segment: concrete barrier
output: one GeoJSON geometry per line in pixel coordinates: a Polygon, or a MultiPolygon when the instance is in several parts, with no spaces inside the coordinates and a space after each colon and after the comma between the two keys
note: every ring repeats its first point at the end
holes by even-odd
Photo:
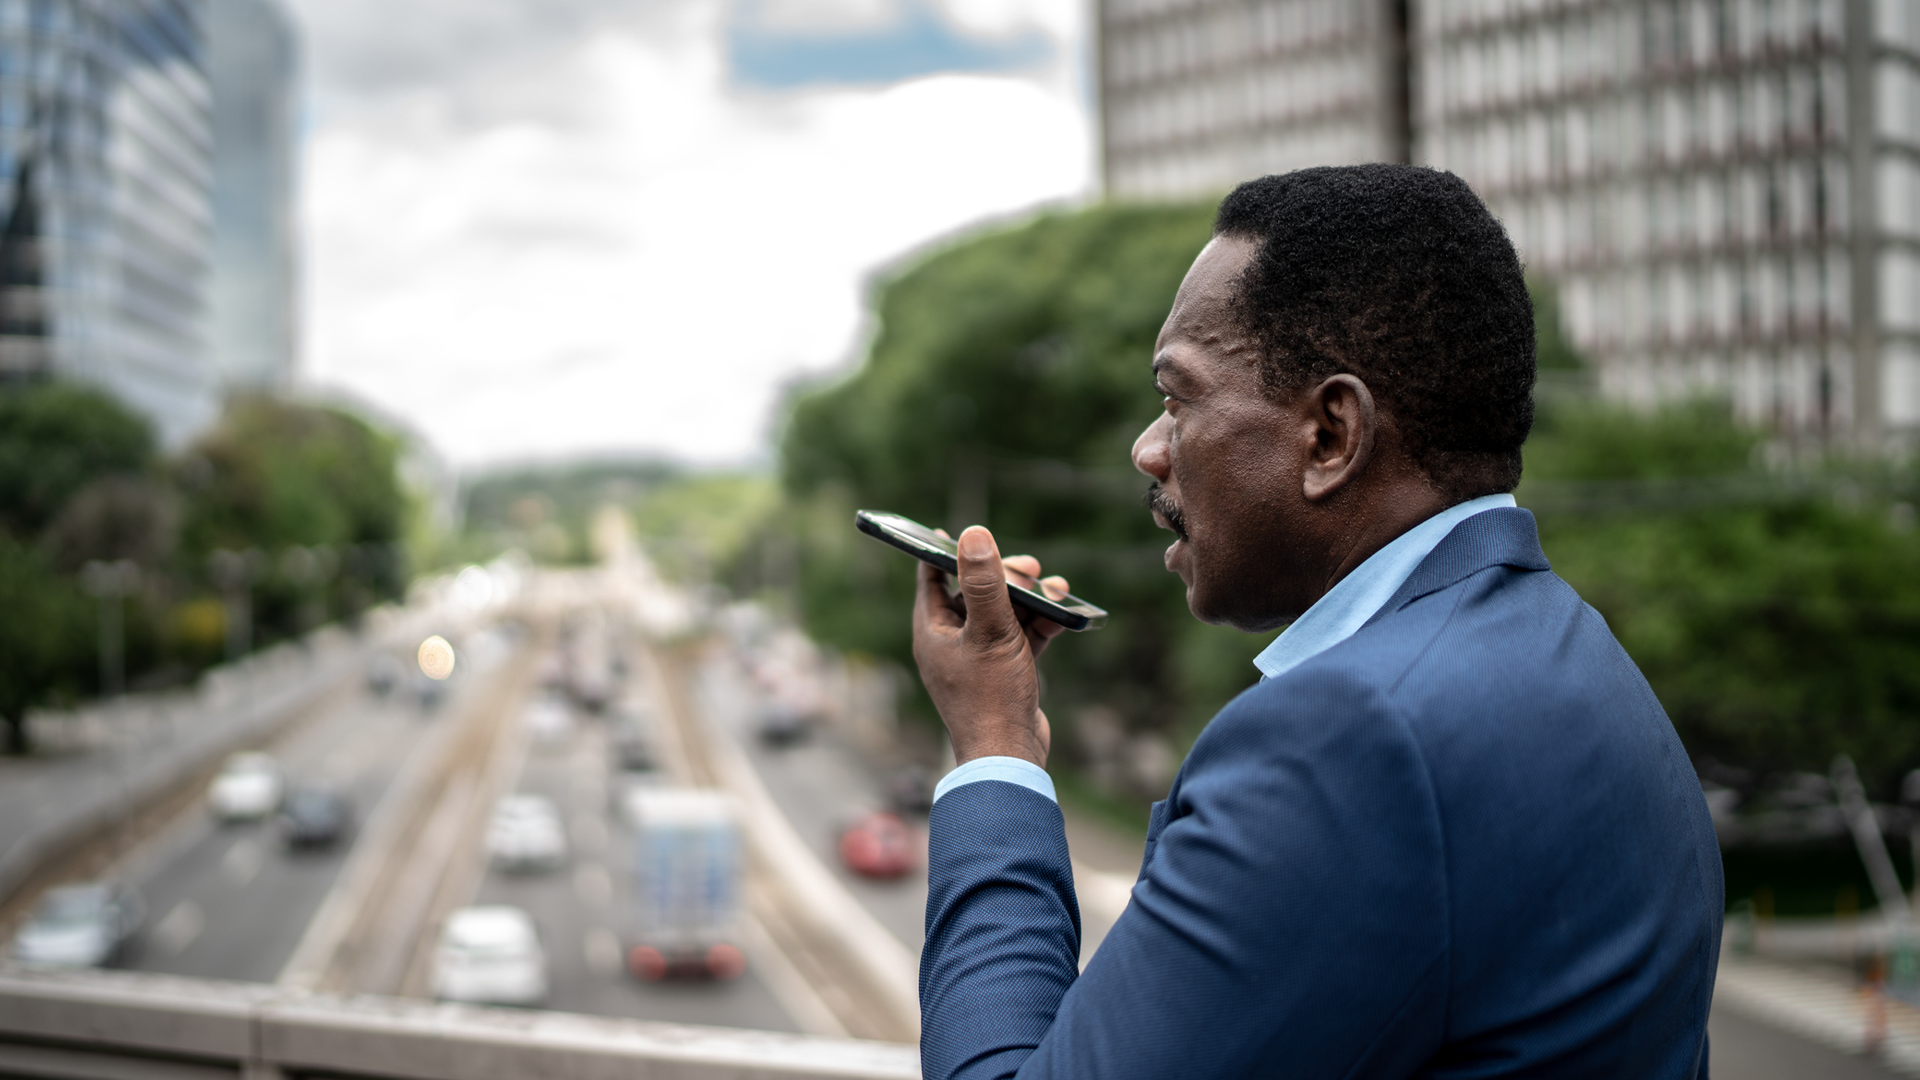
{"type": "Polygon", "coordinates": [[[139,1076],[186,1080],[319,1074],[381,1080],[519,1080],[529,1077],[564,1077],[570,1080],[784,1080],[910,1080],[919,1076],[917,1050],[894,1044],[366,997],[340,998],[256,985],[127,973],[35,973],[0,966],[0,1074],[55,1076],[86,1080],[139,1076]]]}

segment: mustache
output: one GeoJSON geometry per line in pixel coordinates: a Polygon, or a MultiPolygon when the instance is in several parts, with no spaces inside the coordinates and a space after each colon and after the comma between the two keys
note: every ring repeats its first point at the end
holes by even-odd
{"type": "Polygon", "coordinates": [[[1159,482],[1153,482],[1145,493],[1144,500],[1147,506],[1162,517],[1179,540],[1184,541],[1188,540],[1183,514],[1178,504],[1165,491],[1159,482]]]}

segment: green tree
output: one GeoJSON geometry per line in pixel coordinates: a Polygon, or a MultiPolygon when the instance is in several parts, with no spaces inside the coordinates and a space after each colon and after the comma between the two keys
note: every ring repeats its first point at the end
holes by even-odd
{"type": "Polygon", "coordinates": [[[396,595],[402,585],[397,549],[407,521],[408,500],[398,473],[400,441],[341,409],[247,395],[230,401],[217,426],[192,446],[175,469],[183,495],[182,554],[187,572],[203,576],[212,551],[258,549],[274,560],[279,572],[262,590],[260,626],[283,634],[303,628],[321,580],[334,580],[333,592],[346,599],[396,595]]]}
{"type": "MultiPolygon", "coordinates": [[[[96,668],[92,608],[71,578],[60,573],[95,555],[122,556],[112,545],[130,538],[112,526],[130,515],[117,512],[137,501],[128,490],[151,494],[154,438],[147,422],[95,388],[48,380],[0,384],[0,613],[0,719],[7,725],[6,750],[17,754],[27,750],[25,710],[91,686],[96,668]]],[[[163,557],[168,538],[165,521],[150,521],[135,541],[163,557]]]]}
{"type": "Polygon", "coordinates": [[[290,545],[391,543],[400,537],[408,504],[398,478],[399,442],[356,416],[336,408],[295,403],[264,396],[244,396],[231,401],[217,427],[194,445],[180,465],[180,480],[189,497],[184,540],[196,550],[254,545],[269,550],[290,545]]]}
{"type": "Polygon", "coordinates": [[[117,474],[137,474],[149,468],[155,451],[151,427],[141,418],[98,389],[62,382],[35,380],[30,382],[0,385],[0,527],[21,538],[36,537],[78,490],[100,477],[117,474]]]}
{"type": "Polygon", "coordinates": [[[7,729],[6,748],[9,753],[26,753],[28,746],[25,722],[26,710],[61,694],[74,695],[86,684],[87,661],[92,658],[92,607],[70,579],[56,574],[40,551],[0,532],[0,611],[6,614],[0,621],[0,717],[7,729]]]}

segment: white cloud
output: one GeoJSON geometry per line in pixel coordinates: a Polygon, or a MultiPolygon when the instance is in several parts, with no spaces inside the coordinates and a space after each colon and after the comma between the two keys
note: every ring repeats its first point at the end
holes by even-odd
{"type": "Polygon", "coordinates": [[[808,32],[861,31],[884,26],[894,21],[900,13],[900,0],[738,0],[736,15],[745,14],[755,26],[765,29],[784,29],[808,32]]]}
{"type": "Polygon", "coordinates": [[[437,37],[419,17],[379,20],[362,0],[307,0],[328,10],[312,42],[323,107],[308,153],[309,379],[348,390],[408,419],[457,463],[616,450],[657,451],[704,462],[746,459],[759,449],[781,383],[844,362],[859,343],[861,286],[873,267],[966,223],[1082,192],[1089,182],[1088,128],[1065,69],[1034,77],[936,76],[884,88],[819,90],[785,96],[734,91],[726,84],[719,6],[687,0],[629,15],[630,5],[582,0],[415,0],[449,29],[437,37]],[[387,29],[377,61],[327,58],[387,29]],[[464,63],[439,46],[443,37],[479,43],[464,63]],[[533,28],[553,3],[570,33],[533,28]]]}

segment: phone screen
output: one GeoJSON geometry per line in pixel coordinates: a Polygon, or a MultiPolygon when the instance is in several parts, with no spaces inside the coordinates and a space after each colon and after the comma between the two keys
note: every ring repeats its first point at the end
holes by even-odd
{"type": "MultiPolygon", "coordinates": [[[[951,574],[957,571],[957,547],[954,541],[917,522],[899,515],[881,511],[859,510],[856,514],[856,526],[863,532],[951,574]]],[[[1008,582],[1008,590],[1013,601],[1070,630],[1081,631],[1100,628],[1108,615],[1106,611],[1071,594],[1057,601],[1038,591],[1008,582]]]]}

